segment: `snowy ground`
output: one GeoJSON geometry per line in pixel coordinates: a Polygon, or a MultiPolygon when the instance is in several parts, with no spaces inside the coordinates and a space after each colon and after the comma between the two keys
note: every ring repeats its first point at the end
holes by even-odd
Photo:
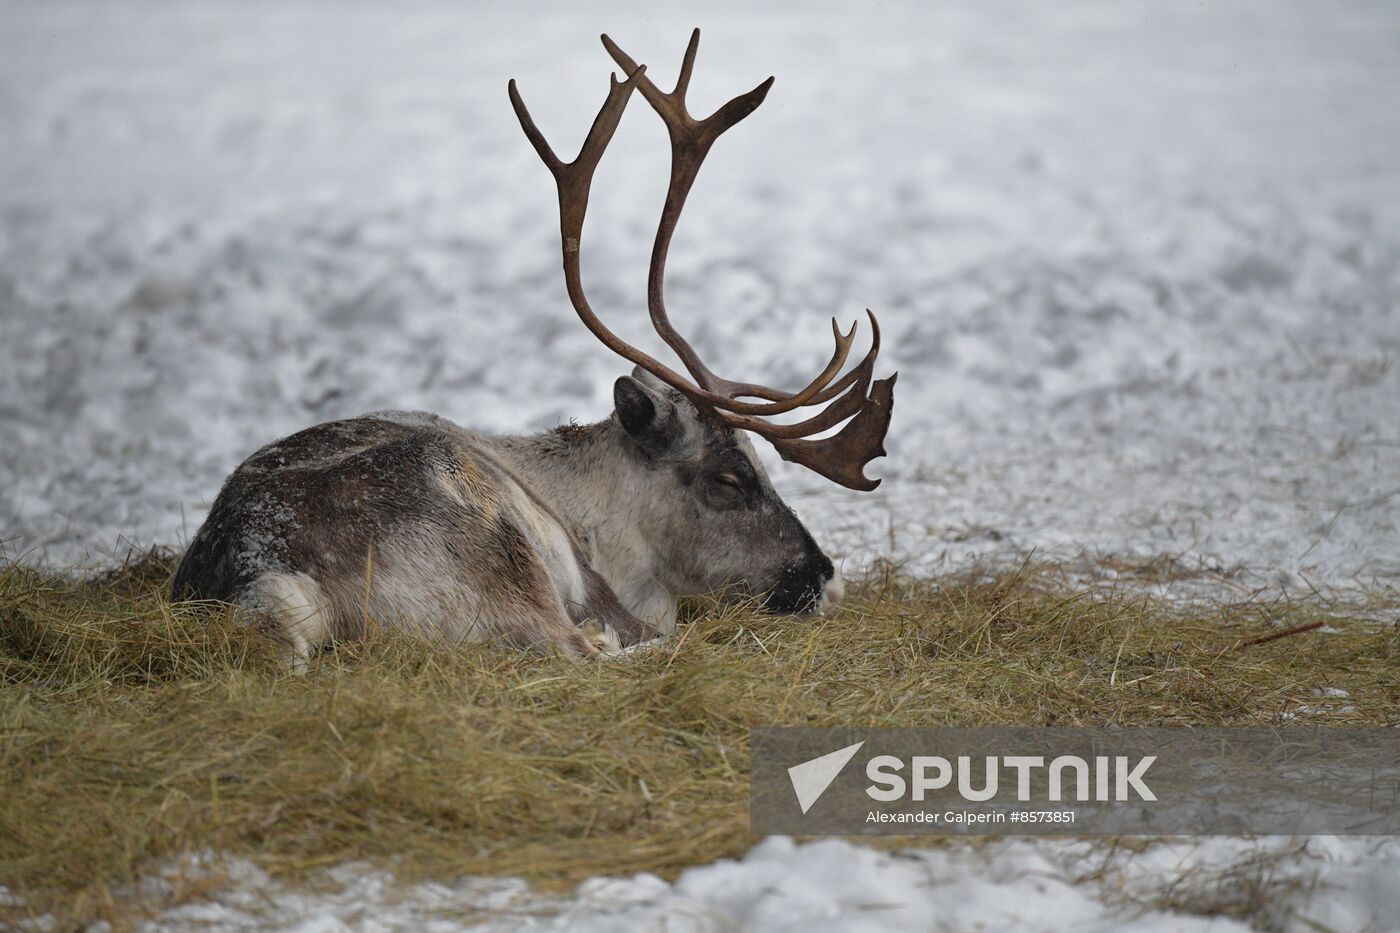
{"type": "MultiPolygon", "coordinates": [[[[213,869],[228,872],[237,883],[219,899],[170,910],[160,920],[163,928],[262,927],[306,933],[352,929],[449,933],[469,921],[485,933],[523,928],[560,933],[735,931],[838,933],[988,930],[1084,933],[1189,931],[1193,933],[1242,933],[1256,927],[1228,916],[1256,907],[1251,920],[1285,931],[1393,930],[1400,911],[1400,850],[1375,842],[1224,839],[1163,844],[1132,854],[1082,842],[1018,840],[891,853],[858,848],[832,840],[797,846],[785,838],[769,838],[738,862],[727,860],[687,871],[672,885],[648,875],[590,880],[568,899],[537,898],[519,881],[474,878],[455,884],[399,885],[387,874],[351,864],[332,870],[318,895],[286,889],[249,864],[192,864],[183,868],[187,880],[213,869]]],[[[175,889],[174,875],[151,886],[167,892],[175,889]]]]}
{"type": "MultiPolygon", "coordinates": [[[[1400,18],[1393,6],[1087,5],[861,7],[796,16],[752,11],[659,14],[649,7],[549,16],[499,6],[483,11],[282,4],[80,5],[18,5],[0,20],[0,293],[4,346],[0,380],[0,537],[37,560],[67,564],[192,534],[225,474],[256,446],[312,422],[381,407],[425,407],[484,429],[521,430],[604,416],[619,362],[585,335],[562,294],[551,183],[513,122],[503,84],[515,75],[548,135],[565,151],[578,143],[604,90],[609,62],[594,35],[606,27],[663,76],[672,73],[692,22],[707,27],[694,94],[701,111],[774,72],[780,80],[764,109],[723,141],[696,190],[673,252],[673,311],[723,371],[794,380],[821,363],[829,340],[824,317],[875,308],[886,324],[888,365],[902,370],[884,488],[874,496],[846,495],[795,468],[778,478],[832,547],[857,562],[889,551],[946,568],[989,548],[1160,554],[1289,582],[1395,578],[1400,567],[1400,18]]],[[[594,200],[587,268],[595,301],[623,331],[657,349],[643,322],[645,261],[665,179],[664,131],[646,108],[633,108],[604,163],[594,200]]]]}
{"type": "MultiPolygon", "coordinates": [[[[885,485],[874,495],[846,494],[781,463],[775,476],[821,539],[856,566],[882,555],[955,570],[977,553],[1172,556],[1184,566],[1214,568],[1240,586],[1395,582],[1400,576],[1400,15],[1394,4],[850,4],[781,12],[707,3],[701,12],[668,7],[272,3],[0,3],[0,541],[33,561],[64,565],[111,559],[133,542],[178,544],[192,534],[226,473],[259,444],[314,422],[383,407],[425,407],[481,429],[522,430],[602,417],[619,364],[574,321],[559,280],[552,185],[514,123],[504,85],[512,76],[561,152],[577,146],[605,89],[609,62],[595,35],[606,29],[666,83],[693,24],[706,30],[692,96],[700,112],[776,73],[768,103],[717,147],[693,196],[672,252],[672,313],[722,372],[793,383],[826,357],[826,317],[876,309],[886,329],[886,365],[901,370],[885,485]]],[[[664,132],[636,100],[597,178],[584,263],[594,303],[623,334],[659,353],[643,322],[646,257],[665,182],[664,132]]],[[[1085,916],[1058,899],[1072,852],[1049,843],[937,850],[871,875],[964,927],[981,887],[925,885],[921,876],[985,879],[989,909],[1021,909],[1039,927],[1050,908],[1107,928],[1106,881],[1074,888],[1085,916]]],[[[711,892],[805,870],[807,856],[770,841],[743,864],[698,868],[675,886],[636,880],[650,899],[634,919],[716,915],[716,925],[773,927],[741,891],[721,910],[711,892]]],[[[1307,864],[1361,865],[1360,848],[1340,844],[1307,864]]],[[[1367,891],[1360,866],[1339,883],[1367,891]]],[[[1396,877],[1396,848],[1377,861],[1396,877]]],[[[866,913],[873,928],[897,914],[866,913]]]]}

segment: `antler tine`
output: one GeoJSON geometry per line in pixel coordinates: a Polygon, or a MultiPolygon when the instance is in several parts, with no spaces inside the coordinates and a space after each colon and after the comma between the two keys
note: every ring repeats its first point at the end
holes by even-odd
{"type": "Polygon", "coordinates": [[[744,415],[780,413],[797,406],[786,406],[777,411],[778,406],[738,402],[693,383],[653,357],[623,341],[602,322],[591,308],[582,287],[579,254],[581,239],[593,174],[615,131],[632,90],[645,80],[645,66],[632,63],[627,80],[620,82],[612,76],[609,92],[575,160],[567,163],[559,159],[533,120],[513,79],[508,84],[509,97],[525,134],[555,179],[558,192],[565,281],[570,300],[583,323],[609,349],[646,370],[695,401],[711,407],[725,407],[744,415]]]}
{"type": "Polygon", "coordinates": [[[872,321],[872,348],[863,361],[823,395],[845,391],[838,399],[813,417],[793,424],[774,424],[758,418],[738,415],[722,410],[715,412],[730,427],[750,431],[768,440],[784,459],[798,463],[848,488],[867,491],[877,488],[881,480],[871,480],[863,475],[864,464],[884,454],[883,444],[892,412],[892,392],[897,373],[872,385],[873,367],[880,345],[878,322],[872,312],[867,311],[872,321]],[[833,437],[812,440],[808,438],[837,426],[848,419],[847,424],[833,437]]]}
{"type": "Polygon", "coordinates": [[[604,345],[691,399],[703,411],[730,427],[750,431],[768,439],[781,455],[851,489],[872,490],[880,483],[863,475],[866,463],[884,454],[883,441],[890,422],[895,375],[871,383],[880,344],[878,321],[868,310],[872,329],[871,347],[860,363],[838,378],[854,343],[856,325],[844,334],[832,320],[835,348],[826,368],[802,390],[788,394],[762,385],[725,380],[712,372],[685,339],[670,325],[663,299],[664,267],[674,229],[703,159],[718,136],[760,106],[774,80],[770,78],[748,93],[734,98],[704,120],[697,121],[686,111],[685,100],[698,47],[699,31],[694,30],[673,91],[664,94],[645,76],[645,71],[605,35],[602,42],[628,76],[622,83],[613,76],[609,93],[575,160],[566,164],[557,157],[530,116],[512,79],[509,95],[524,132],[555,179],[558,189],[564,273],[569,297],[581,320],[604,345]],[[654,244],[648,282],[648,308],[655,330],[683,361],[694,382],[620,339],[600,321],[589,305],[582,289],[579,257],[581,234],[594,170],[615,131],[633,88],[640,90],[666,123],[672,144],[671,180],[654,244]],[[773,424],[764,418],[812,405],[827,405],[812,417],[794,424],[773,424]],[[812,438],[843,423],[841,429],[828,438],[812,438]],[[740,396],[765,399],[759,403],[740,401],[740,396]]]}
{"type": "Polygon", "coordinates": [[[633,65],[625,82],[611,75],[609,92],[575,160],[566,164],[557,157],[530,115],[513,78],[508,83],[509,97],[524,132],[555,179],[558,192],[561,238],[566,289],[580,319],[605,346],[636,365],[642,366],[679,390],[694,395],[693,389],[687,380],[647,354],[627,344],[602,323],[588,303],[582,287],[579,256],[582,229],[593,175],[600,159],[614,133],[631,93],[644,73],[645,65],[633,65]]]}
{"type": "Polygon", "coordinates": [[[854,321],[848,333],[842,334],[834,317],[831,322],[835,346],[831,360],[812,382],[798,393],[788,393],[755,383],[740,383],[720,378],[716,391],[733,398],[748,397],[763,398],[772,401],[787,401],[797,397],[803,397],[806,404],[819,404],[821,395],[834,397],[829,384],[844,365],[853,344],[857,325],[854,321]],[[814,393],[814,387],[819,390],[814,393]]]}
{"type": "MultiPolygon", "coordinates": [[[[731,100],[705,120],[697,121],[688,113],[685,100],[700,39],[698,28],[691,36],[674,90],[664,94],[644,75],[639,81],[639,90],[666,123],[672,146],[671,179],[653,250],[648,282],[648,305],[654,327],[704,389],[735,399],[742,396],[769,399],[769,406],[732,402],[716,406],[718,416],[731,426],[748,430],[767,438],[785,459],[795,461],[845,486],[866,491],[880,484],[864,476],[864,464],[884,453],[882,443],[890,421],[894,375],[870,386],[880,342],[878,323],[871,311],[872,345],[864,359],[844,376],[832,383],[848,357],[856,327],[843,336],[833,320],[834,353],[828,365],[805,389],[789,394],[758,384],[734,382],[715,375],[671,324],[664,303],[664,270],[671,240],[682,209],[704,159],[717,137],[760,106],[773,82],[771,77],[752,91],[731,100]],[[758,417],[783,413],[803,406],[823,404],[836,399],[819,414],[795,424],[775,425],[758,417]],[[816,440],[804,439],[834,427],[847,419],[851,419],[835,436],[816,440]]],[[[619,66],[630,69],[633,60],[605,35],[602,42],[619,66]]]]}
{"type": "Polygon", "coordinates": [[[693,71],[694,62],[698,49],[700,30],[696,28],[692,31],[672,95],[680,99],[683,108],[684,106],[684,98],[688,88],[693,71]]]}
{"type": "Polygon", "coordinates": [[[593,174],[602,155],[615,132],[628,99],[645,70],[645,65],[632,67],[627,80],[618,83],[615,75],[610,76],[609,93],[586,137],[578,155],[572,162],[564,163],[555,154],[533,120],[519,93],[514,78],[508,82],[508,91],[512,105],[527,137],[555,178],[559,196],[561,215],[561,229],[566,257],[571,252],[576,255],[593,174]]]}
{"type": "Polygon", "coordinates": [[[789,424],[777,424],[758,418],[721,411],[721,418],[733,426],[754,432],[770,440],[803,438],[830,429],[856,413],[865,399],[873,374],[873,368],[880,344],[880,331],[872,313],[871,316],[873,327],[872,348],[863,360],[836,383],[823,393],[824,401],[840,396],[829,406],[805,420],[789,424]]]}
{"type": "MultiPolygon", "coordinates": [[[[677,355],[696,382],[709,392],[734,400],[719,407],[738,413],[768,417],[833,398],[853,382],[848,378],[838,386],[830,384],[847,360],[855,331],[843,336],[833,323],[835,344],[831,360],[816,378],[794,394],[755,383],[743,383],[719,377],[701,359],[692,346],[671,324],[664,300],[664,275],[670,242],[687,197],[706,155],[717,137],[751,113],[763,102],[774,80],[771,76],[752,91],[732,99],[708,118],[698,121],[688,113],[685,97],[693,71],[700,33],[693,30],[673,92],[664,93],[645,74],[639,79],[638,88],[666,124],[673,148],[670,184],[654,244],[648,280],[648,306],[654,329],[677,355]],[[764,398],[769,404],[738,402],[741,397],[764,398]]],[[[602,43],[622,69],[635,68],[634,60],[605,34],[602,43]]]]}
{"type": "Polygon", "coordinates": [[[841,431],[829,438],[812,440],[796,438],[770,440],[783,459],[798,463],[843,486],[862,491],[869,491],[879,487],[881,480],[864,476],[864,467],[871,460],[886,454],[883,444],[892,415],[893,389],[898,373],[884,379],[875,381],[869,394],[855,415],[841,431]]]}

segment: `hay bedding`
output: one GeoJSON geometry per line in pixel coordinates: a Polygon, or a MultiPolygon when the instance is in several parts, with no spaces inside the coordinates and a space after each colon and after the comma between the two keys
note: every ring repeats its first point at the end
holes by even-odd
{"type": "Polygon", "coordinates": [[[1073,583],[1051,566],[945,580],[909,578],[888,567],[856,584],[844,608],[829,618],[789,620],[713,605],[693,605],[674,640],[616,663],[575,663],[487,647],[447,649],[388,632],[326,652],[303,677],[282,672],[269,645],[218,607],[169,604],[164,595],[170,558],[156,554],[94,580],[64,579],[12,564],[0,572],[0,854],[0,881],[27,911],[59,910],[64,916],[130,916],[135,909],[207,892],[211,879],[141,896],[132,885],[178,855],[207,852],[248,859],[277,877],[305,881],[326,867],[359,860],[392,868],[398,878],[515,875],[555,890],[588,877],[648,872],[671,878],[683,868],[748,851],[745,730],[754,724],[865,725],[1013,724],[1234,725],[1306,721],[1356,725],[1400,723],[1400,629],[1377,619],[1396,610],[1396,595],[1378,592],[1356,603],[1256,601],[1190,607],[1073,583]],[[1257,639],[1319,622],[1324,626],[1263,643],[1257,639]]]}

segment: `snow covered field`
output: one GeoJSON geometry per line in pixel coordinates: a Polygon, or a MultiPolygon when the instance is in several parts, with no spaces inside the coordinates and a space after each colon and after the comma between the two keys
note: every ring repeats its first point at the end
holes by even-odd
{"type": "MultiPolygon", "coordinates": [[[[619,363],[578,325],[562,291],[551,181],[513,121],[504,86],[514,76],[544,131],[566,153],[580,142],[606,87],[605,29],[667,85],[692,25],[705,30],[691,99],[700,112],[776,73],[769,101],[715,149],[671,250],[672,314],[720,371],[791,384],[826,358],[826,316],[881,315],[886,366],[901,372],[882,489],[860,496],[778,463],[774,478],[824,542],[854,566],[884,555],[947,571],[987,553],[1162,558],[1220,573],[1219,586],[1341,587],[1400,579],[1400,16],[1394,3],[891,3],[752,9],[736,4],[379,5],[269,2],[0,3],[0,537],[8,553],[59,566],[120,558],[129,544],[179,544],[193,533],[227,472],[258,445],[311,423],[381,407],[425,407],[475,427],[514,432],[603,417],[619,363]]],[[[1074,847],[1044,842],[935,850],[901,861],[830,843],[810,850],[768,841],[740,866],[698,867],[677,883],[600,881],[583,899],[595,928],[775,928],[775,916],[810,929],[935,923],[1114,928],[1119,875],[1068,888],[1080,872],[1074,847]]],[[[664,131],[635,100],[597,177],[585,261],[591,297],[615,328],[655,353],[643,307],[646,263],[666,176],[664,131]]],[[[1325,897],[1305,884],[1279,902],[1336,929],[1354,929],[1395,890],[1400,848],[1321,840],[1287,863],[1352,893],[1325,897]]],[[[1249,848],[1233,841],[1160,847],[1130,870],[1139,885],[1249,848]]],[[[359,902],[320,901],[290,923],[381,922],[359,902]]],[[[1142,929],[1186,929],[1185,916],[1151,911],[1142,929]]]]}
{"type": "Polygon", "coordinates": [[[757,933],[857,933],[979,930],[1096,933],[1130,930],[1140,933],[1240,933],[1257,928],[1250,923],[1206,913],[1236,914],[1257,898],[1266,906],[1250,919],[1275,931],[1394,931],[1400,911],[1400,848],[1369,840],[1218,839],[1158,845],[1139,854],[1084,842],[1024,840],[887,853],[829,840],[797,846],[783,837],[763,840],[741,861],[724,861],[686,871],[673,885],[647,874],[627,879],[601,878],[585,883],[574,896],[556,899],[533,896],[518,880],[470,879],[454,884],[397,885],[391,876],[352,864],[327,873],[326,890],[314,895],[284,887],[245,862],[232,865],[233,890],[215,900],[172,910],[161,919],[165,928],[249,928],[268,923],[270,904],[276,928],[308,933],[348,929],[455,932],[467,917],[484,933],[523,929],[568,933],[750,931],[757,933]]]}
{"type": "MultiPolygon", "coordinates": [[[[514,75],[548,135],[570,150],[592,120],[610,65],[595,36],[605,28],[662,75],[672,75],[691,23],[706,29],[693,96],[700,111],[776,73],[770,101],[715,151],[679,230],[670,277],[675,315],[723,371],[796,380],[825,358],[828,314],[848,320],[872,306],[886,324],[888,365],[902,370],[884,488],[874,495],[845,494],[795,468],[778,477],[811,524],[853,562],[890,552],[947,569],[990,549],[1156,554],[1287,583],[1393,579],[1400,568],[1400,16],[1392,5],[1025,5],[848,5],[803,14],[707,10],[459,8],[257,3],[73,5],[17,4],[0,19],[0,327],[0,531],[10,551],[59,565],[124,554],[127,544],[177,543],[193,532],[226,473],[258,445],[311,423],[381,407],[425,407],[483,429],[520,430],[604,417],[619,362],[583,332],[562,294],[551,182],[513,121],[503,86],[514,75]]],[[[665,134],[653,114],[633,106],[599,174],[585,256],[595,302],[622,331],[659,352],[644,317],[645,262],[665,180],[665,134]]]]}

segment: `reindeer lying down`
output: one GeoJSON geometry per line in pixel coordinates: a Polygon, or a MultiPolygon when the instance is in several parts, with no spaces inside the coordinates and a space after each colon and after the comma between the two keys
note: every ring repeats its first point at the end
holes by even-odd
{"type": "Polygon", "coordinates": [[[673,630],[678,596],[719,592],[761,597],[768,609],[782,614],[823,610],[841,599],[841,578],[791,509],[777,495],[743,431],[766,437],[782,455],[852,489],[874,489],[863,465],[880,455],[891,412],[894,376],[871,383],[880,337],[873,314],[871,350],[843,376],[856,328],[843,335],[833,322],[835,349],[827,367],[803,389],[791,393],[717,377],[669,322],[661,291],[671,235],[700,166],[714,140],[761,104],[774,79],[732,100],[704,121],[691,118],[684,104],[700,33],[692,35],[674,92],[663,94],[622,50],[604,36],[605,47],[629,77],[611,81],[610,91],[575,162],[561,163],[536,127],[511,81],[510,97],[524,131],[558,183],[565,282],[572,305],[591,333],[637,368],[614,384],[614,412],[606,422],[520,437],[483,436],[429,413],[381,412],[312,427],[258,450],[230,475],[175,573],[174,597],[230,601],[248,610],[253,623],[284,639],[298,663],[329,641],[360,636],[369,619],[452,640],[496,640],[581,656],[610,653],[673,630]],[[654,246],[647,288],[652,324],[691,374],[689,379],[617,338],[589,308],[580,280],[579,246],[592,175],[635,88],[665,120],[672,142],[671,180],[654,246]],[[770,417],[825,404],[817,414],[793,424],[773,423],[770,417]],[[811,439],[844,423],[835,435],[811,439]]]}

